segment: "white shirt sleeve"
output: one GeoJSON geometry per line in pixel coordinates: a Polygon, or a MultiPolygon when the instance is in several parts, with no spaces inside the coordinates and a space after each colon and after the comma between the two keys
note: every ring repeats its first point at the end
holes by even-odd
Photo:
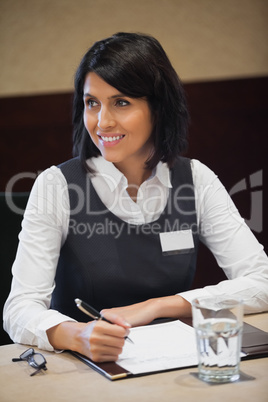
{"type": "Polygon", "coordinates": [[[245,309],[245,313],[251,313],[263,311],[268,309],[268,259],[262,247],[239,214],[234,204],[226,190],[215,174],[207,167],[198,161],[192,160],[193,179],[195,186],[196,205],[200,232],[200,239],[212,252],[218,264],[224,271],[228,279],[215,285],[180,293],[180,295],[190,302],[196,297],[207,296],[220,296],[237,297],[244,300],[245,309]]]}
{"type": "Polygon", "coordinates": [[[54,310],[49,309],[52,293],[55,286],[55,274],[61,246],[66,239],[68,228],[70,211],[67,184],[60,170],[54,166],[39,175],[32,189],[22,223],[22,230],[19,235],[19,244],[16,257],[12,269],[13,278],[11,291],[4,307],[4,327],[14,342],[35,345],[42,349],[53,350],[46,335],[46,330],[66,320],[73,321],[70,317],[65,316],[54,310]]]}

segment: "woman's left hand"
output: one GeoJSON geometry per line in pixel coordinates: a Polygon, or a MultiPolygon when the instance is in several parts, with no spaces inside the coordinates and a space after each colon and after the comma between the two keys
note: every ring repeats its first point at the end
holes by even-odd
{"type": "Polygon", "coordinates": [[[108,312],[122,317],[132,326],[138,326],[145,325],[149,323],[155,319],[153,306],[149,299],[147,301],[127,306],[108,309],[101,310],[101,314],[105,317],[108,312]]]}
{"type": "Polygon", "coordinates": [[[132,327],[137,326],[146,325],[153,321],[154,319],[158,318],[162,318],[166,317],[170,318],[191,317],[191,304],[179,295],[178,295],[164,297],[146,300],[146,301],[127,306],[114,308],[110,309],[105,309],[100,312],[105,318],[105,313],[109,312],[120,316],[126,320],[132,327]]]}

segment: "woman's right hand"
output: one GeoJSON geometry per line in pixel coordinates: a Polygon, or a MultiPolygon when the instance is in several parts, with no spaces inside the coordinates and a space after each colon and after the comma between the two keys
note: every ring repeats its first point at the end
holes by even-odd
{"type": "Polygon", "coordinates": [[[49,329],[47,333],[50,344],[56,349],[64,349],[76,351],[88,357],[96,362],[112,361],[116,361],[122,350],[124,345],[125,339],[129,332],[130,325],[123,320],[120,316],[110,313],[106,313],[106,318],[115,324],[106,323],[108,322],[102,320],[85,323],[73,322],[69,321],[61,323],[56,326],[49,329]]]}

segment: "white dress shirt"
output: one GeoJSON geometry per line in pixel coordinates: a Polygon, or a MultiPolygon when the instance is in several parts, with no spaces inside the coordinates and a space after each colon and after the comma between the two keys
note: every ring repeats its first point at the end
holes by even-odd
{"type": "MultiPolygon", "coordinates": [[[[11,291],[4,307],[4,327],[14,342],[35,345],[42,349],[53,350],[46,335],[48,329],[64,321],[74,321],[73,319],[49,308],[52,294],[55,284],[55,276],[60,250],[67,236],[70,219],[70,210],[67,183],[60,169],[53,166],[39,175],[32,189],[22,223],[17,254],[12,268],[13,278],[11,291]]],[[[239,214],[227,192],[217,177],[208,167],[195,159],[191,163],[195,191],[197,219],[200,232],[200,239],[213,253],[219,266],[223,269],[228,279],[215,285],[180,293],[190,303],[195,297],[225,295],[243,298],[245,306],[245,314],[268,310],[268,258],[260,245],[239,214]]],[[[122,220],[137,225],[155,221],[164,210],[171,185],[169,168],[160,162],[150,177],[139,188],[136,203],[131,199],[126,190],[128,186],[127,180],[121,172],[111,163],[100,157],[87,161],[97,172],[92,179],[93,185],[104,205],[122,220]]]]}

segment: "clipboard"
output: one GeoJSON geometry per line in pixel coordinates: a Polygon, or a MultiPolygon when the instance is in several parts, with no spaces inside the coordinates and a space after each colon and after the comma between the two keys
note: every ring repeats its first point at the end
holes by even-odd
{"type": "Polygon", "coordinates": [[[247,323],[243,323],[242,347],[242,351],[246,355],[240,359],[244,360],[249,359],[254,359],[262,357],[268,357],[268,333],[262,330],[247,323]]]}
{"type": "MultiPolygon", "coordinates": [[[[126,369],[116,362],[109,362],[97,363],[77,352],[69,351],[74,356],[99,373],[112,381],[137,376],[148,375],[156,373],[193,367],[197,367],[197,352],[196,355],[196,359],[190,359],[191,363],[189,364],[179,364],[174,367],[161,370],[157,369],[144,372],[134,373],[126,369]]],[[[258,328],[244,322],[243,327],[242,346],[241,350],[244,356],[241,356],[241,360],[254,359],[268,356],[268,332],[263,331],[258,328]]],[[[181,321],[192,329],[192,318],[180,320],[181,321]]],[[[165,319],[163,320],[156,320],[156,322],[165,325],[173,321],[165,319]]],[[[154,327],[154,325],[148,325],[147,328],[154,327]]]]}
{"type": "Polygon", "coordinates": [[[71,351],[69,351],[69,352],[87,365],[107,378],[112,381],[121,379],[132,376],[134,375],[130,372],[126,370],[115,362],[107,362],[97,363],[92,361],[92,360],[77,352],[71,351]]]}

